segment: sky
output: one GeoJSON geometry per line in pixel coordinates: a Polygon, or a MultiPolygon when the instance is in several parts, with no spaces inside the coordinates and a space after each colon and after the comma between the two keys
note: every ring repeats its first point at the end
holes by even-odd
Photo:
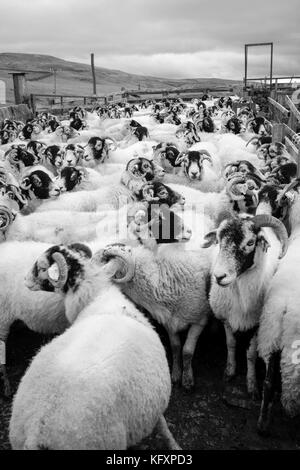
{"type": "MultiPolygon", "coordinates": [[[[113,0],[0,0],[0,52],[16,52],[46,54],[69,60],[89,63],[91,51],[95,53],[95,65],[120,70],[131,73],[171,78],[185,78],[208,77],[240,79],[244,76],[244,43],[274,41],[274,75],[300,74],[300,0],[113,0]]],[[[254,77],[269,75],[269,47],[249,49],[249,76],[254,77]]]]}

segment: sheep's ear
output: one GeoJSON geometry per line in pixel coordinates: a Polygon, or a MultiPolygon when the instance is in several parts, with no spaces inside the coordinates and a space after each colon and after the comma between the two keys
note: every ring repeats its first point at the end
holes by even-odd
{"type": "Polygon", "coordinates": [[[59,272],[58,264],[55,262],[49,267],[47,271],[50,282],[54,281],[55,283],[58,281],[60,273],[59,272]]]}
{"type": "Polygon", "coordinates": [[[216,235],[216,230],[215,230],[211,232],[210,232],[204,237],[204,241],[202,245],[202,248],[207,248],[211,246],[212,244],[216,244],[217,240],[216,235]]]}
{"type": "Polygon", "coordinates": [[[88,178],[88,173],[87,169],[82,167],[78,167],[78,169],[80,176],[82,180],[87,180],[88,178]]]}
{"type": "Polygon", "coordinates": [[[187,154],[185,153],[180,153],[177,157],[175,161],[175,165],[178,165],[182,163],[182,162],[186,162],[188,161],[187,154]]]}
{"type": "Polygon", "coordinates": [[[76,251],[80,256],[91,259],[93,255],[93,254],[90,248],[86,245],[82,243],[73,243],[68,245],[67,244],[68,249],[76,251]]]}

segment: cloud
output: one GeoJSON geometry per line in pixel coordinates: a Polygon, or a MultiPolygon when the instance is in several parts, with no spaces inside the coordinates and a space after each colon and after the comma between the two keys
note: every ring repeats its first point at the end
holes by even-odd
{"type": "MultiPolygon", "coordinates": [[[[3,52],[29,52],[41,53],[88,62],[90,52],[94,52],[98,65],[120,69],[130,72],[170,77],[218,76],[232,78],[240,78],[243,74],[243,43],[274,41],[275,69],[276,74],[300,72],[300,61],[297,49],[300,37],[298,0],[289,0],[288,7],[280,0],[252,0],[246,3],[236,0],[228,0],[216,2],[209,0],[71,0],[11,0],[1,5],[1,20],[0,41],[3,52]]],[[[267,73],[267,69],[262,63],[262,51],[256,51],[253,55],[253,74],[267,73]]]]}

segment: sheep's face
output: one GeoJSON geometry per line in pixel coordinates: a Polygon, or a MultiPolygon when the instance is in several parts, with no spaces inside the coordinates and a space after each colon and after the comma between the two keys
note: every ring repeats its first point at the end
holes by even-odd
{"type": "Polygon", "coordinates": [[[201,180],[202,168],[200,154],[197,152],[189,152],[188,156],[183,160],[184,171],[190,180],[201,180]]]}
{"type": "Polygon", "coordinates": [[[222,222],[217,230],[209,233],[205,238],[206,242],[204,246],[207,247],[214,243],[219,244],[219,249],[212,271],[212,276],[217,284],[224,287],[229,285],[236,280],[239,276],[253,265],[257,242],[258,242],[258,230],[255,226],[250,218],[243,218],[238,217],[231,219],[227,219],[222,222]]]}
{"type": "Polygon", "coordinates": [[[264,144],[258,148],[257,153],[258,158],[265,161],[266,162],[270,157],[269,152],[270,144],[264,144]]]}
{"type": "Polygon", "coordinates": [[[161,177],[164,175],[164,171],[159,165],[154,162],[142,157],[138,157],[133,159],[128,162],[126,169],[130,174],[136,178],[143,178],[147,181],[152,181],[156,177],[161,177]]]}
{"type": "Polygon", "coordinates": [[[94,160],[101,160],[104,147],[104,140],[100,138],[96,137],[93,137],[89,139],[88,144],[84,149],[83,159],[87,162],[90,162],[94,160]]]}
{"type": "Polygon", "coordinates": [[[7,152],[6,157],[11,165],[20,169],[20,165],[25,166],[25,167],[32,166],[37,163],[36,158],[34,154],[28,151],[21,145],[13,145],[9,151],[7,152]]]}
{"type": "Polygon", "coordinates": [[[241,130],[241,126],[239,120],[236,118],[230,118],[226,124],[226,127],[229,132],[235,134],[239,134],[241,130]]]}
{"type": "Polygon", "coordinates": [[[14,184],[4,183],[0,182],[0,197],[5,199],[10,210],[17,211],[23,209],[27,204],[27,199],[22,195],[22,191],[21,190],[18,186],[14,184]]]}
{"type": "Polygon", "coordinates": [[[53,146],[48,146],[45,150],[45,155],[49,160],[52,165],[56,168],[61,168],[63,161],[64,155],[64,151],[57,145],[51,145],[53,146]]]}
{"type": "Polygon", "coordinates": [[[74,145],[75,144],[68,144],[65,149],[63,162],[62,167],[66,167],[68,166],[70,167],[75,166],[79,163],[80,163],[81,159],[83,156],[84,152],[84,148],[78,144],[74,145]]]}
{"type": "Polygon", "coordinates": [[[164,171],[168,173],[172,173],[174,169],[182,166],[176,162],[177,159],[180,153],[178,149],[174,146],[170,144],[159,144],[153,148],[154,154],[153,158],[156,162],[160,164],[164,171]]]}
{"type": "Polygon", "coordinates": [[[60,125],[60,123],[55,119],[51,119],[48,124],[49,128],[49,132],[55,132],[56,130],[60,125]]]}
{"type": "Polygon", "coordinates": [[[70,166],[63,168],[60,173],[60,177],[57,178],[57,180],[60,180],[61,187],[62,187],[64,191],[70,191],[80,184],[86,175],[86,171],[82,168],[78,167],[68,167],[70,166]]]}
{"type": "Polygon", "coordinates": [[[27,144],[27,151],[34,155],[35,159],[34,164],[39,164],[41,161],[44,155],[44,151],[46,146],[42,143],[37,141],[32,141],[27,144]]]}
{"type": "Polygon", "coordinates": [[[38,199],[47,199],[52,197],[56,197],[60,194],[61,190],[60,182],[56,181],[54,177],[49,175],[46,171],[40,170],[35,170],[23,179],[21,185],[24,190],[29,190],[33,192],[34,196],[38,199]]]}
{"type": "Polygon", "coordinates": [[[166,204],[170,207],[176,204],[180,205],[184,205],[186,199],[181,195],[162,183],[158,182],[154,182],[146,185],[141,189],[140,199],[149,202],[156,202],[160,204],[166,204]]]}
{"type": "Polygon", "coordinates": [[[25,278],[25,285],[31,290],[36,291],[40,290],[50,292],[68,292],[69,289],[75,292],[78,288],[85,272],[84,266],[86,261],[92,257],[92,252],[86,245],[79,243],[75,243],[67,246],[59,245],[53,246],[43,253],[34,264],[32,268],[25,278]]]}
{"type": "Polygon", "coordinates": [[[275,217],[282,220],[284,218],[285,210],[285,206],[280,206],[278,203],[278,199],[281,191],[279,187],[272,184],[266,184],[258,193],[258,208],[260,212],[269,213],[275,217]]]}
{"type": "Polygon", "coordinates": [[[30,124],[26,124],[21,132],[20,131],[19,137],[22,139],[30,139],[33,132],[33,126],[30,124]]]}
{"type": "Polygon", "coordinates": [[[261,136],[265,136],[268,135],[267,129],[266,128],[266,124],[264,118],[260,117],[256,117],[256,118],[252,120],[248,123],[247,130],[261,136]]]}
{"type": "Polygon", "coordinates": [[[214,124],[211,118],[210,117],[206,117],[203,119],[202,126],[202,130],[203,132],[212,133],[214,132],[214,124]]]}
{"type": "Polygon", "coordinates": [[[211,158],[207,152],[191,151],[186,154],[179,155],[176,162],[182,164],[185,173],[187,177],[191,180],[201,180],[202,176],[203,168],[203,161],[207,159],[211,162],[211,158]]]}

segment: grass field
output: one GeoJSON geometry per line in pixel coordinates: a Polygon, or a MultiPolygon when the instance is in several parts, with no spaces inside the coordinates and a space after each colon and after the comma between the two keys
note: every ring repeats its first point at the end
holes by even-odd
{"type": "MultiPolygon", "coordinates": [[[[92,94],[92,80],[91,69],[89,65],[68,61],[51,56],[34,54],[0,53],[0,80],[4,80],[6,84],[7,96],[7,103],[14,103],[12,76],[8,73],[14,71],[29,71],[27,75],[27,89],[28,93],[53,93],[54,89],[54,77],[50,70],[56,68],[56,88],[57,94],[69,94],[88,95],[92,94]],[[45,71],[45,74],[39,73],[31,73],[36,70],[41,71],[45,71]]],[[[114,92],[120,92],[121,88],[130,89],[138,89],[139,85],[143,89],[159,89],[157,88],[169,89],[181,87],[197,87],[227,86],[242,85],[239,81],[210,78],[174,79],[170,79],[130,74],[122,71],[96,67],[97,95],[105,95],[114,92]]]]}

